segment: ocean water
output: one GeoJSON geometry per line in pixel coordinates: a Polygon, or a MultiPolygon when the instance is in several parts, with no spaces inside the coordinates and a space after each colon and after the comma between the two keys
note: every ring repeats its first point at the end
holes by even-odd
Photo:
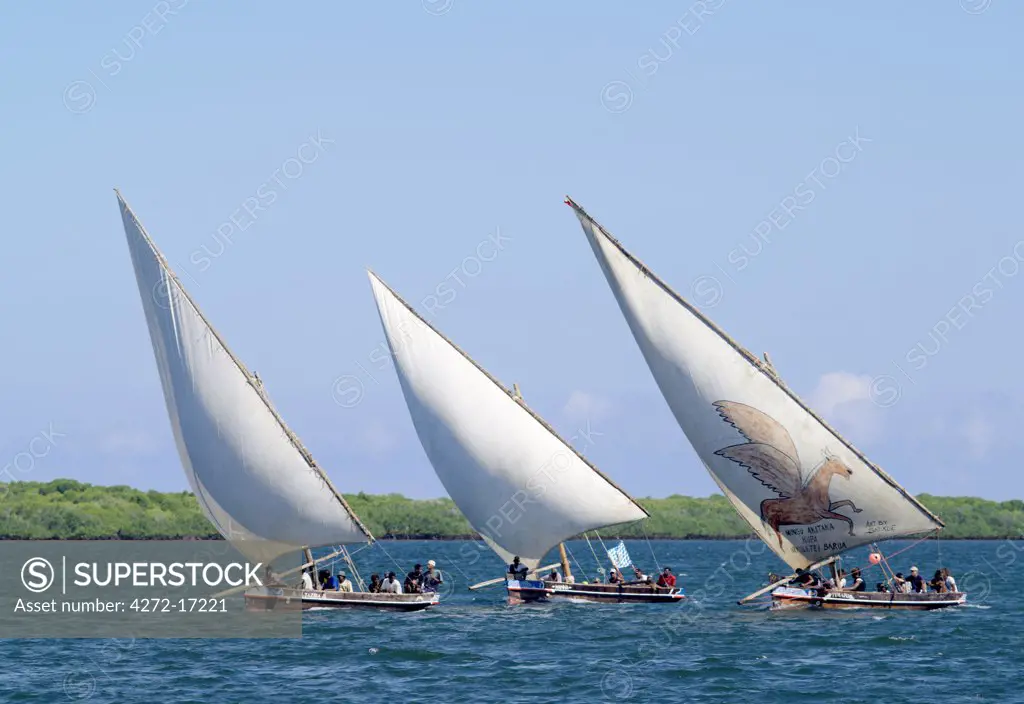
{"type": "MultiPolygon", "coordinates": [[[[301,640],[0,640],[0,702],[266,702],[295,701],[346,702],[441,701],[460,702],[562,701],[787,702],[1024,702],[1024,610],[1020,596],[1024,541],[927,541],[893,557],[893,569],[905,572],[915,563],[928,578],[940,565],[949,567],[968,596],[968,607],[930,612],[869,611],[777,612],[760,605],[740,608],[736,601],[764,584],[769,570],[783,573],[784,566],[757,541],[626,541],[633,561],[649,571],[657,564],[671,566],[691,598],[679,605],[630,605],[558,604],[509,607],[502,587],[469,592],[467,585],[502,574],[502,563],[481,544],[465,542],[393,542],[383,546],[405,569],[434,558],[447,578],[440,608],[409,614],[338,610],[307,612],[301,640]]],[[[355,557],[362,574],[397,568],[380,547],[369,547],[355,557]]],[[[588,573],[595,574],[595,559],[586,543],[573,543],[569,550],[588,573]]],[[[866,548],[847,555],[843,567],[868,566],[866,548]]],[[[883,544],[887,555],[912,544],[897,542],[883,544]]],[[[871,587],[881,578],[876,567],[864,573],[871,587]]]]}

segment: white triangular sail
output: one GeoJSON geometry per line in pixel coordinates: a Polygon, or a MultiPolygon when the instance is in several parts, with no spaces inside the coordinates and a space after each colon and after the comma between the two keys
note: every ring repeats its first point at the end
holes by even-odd
{"type": "Polygon", "coordinates": [[[374,274],[370,273],[372,288],[398,376],[419,439],[442,484],[472,526],[506,562],[517,554],[529,569],[535,568],[548,550],[560,542],[585,531],[646,518],[648,513],[557,435],[554,430],[423,319],[374,274]]]}
{"type": "Polygon", "coordinates": [[[257,540],[280,545],[280,553],[292,548],[361,542],[372,538],[294,434],[285,425],[265,395],[260,381],[235,358],[195,305],[128,205],[117,193],[123,223],[160,376],[171,425],[185,474],[205,514],[228,540],[257,540]]]}
{"type": "Polygon", "coordinates": [[[569,199],[643,355],[676,420],[713,478],[740,514],[775,553],[796,569],[864,544],[940,529],[942,522],[821,419],[776,378],[774,370],[741,347],[659,279],[575,203],[569,199]]]}

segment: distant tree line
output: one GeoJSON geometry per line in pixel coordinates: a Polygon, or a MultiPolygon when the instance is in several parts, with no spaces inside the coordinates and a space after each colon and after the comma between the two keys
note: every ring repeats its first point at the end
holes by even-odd
{"type": "MultiPolygon", "coordinates": [[[[203,515],[195,498],[190,492],[168,493],[138,490],[127,486],[95,486],[66,478],[47,482],[16,482],[0,485],[0,539],[152,539],[219,538],[216,531],[203,515]]],[[[741,520],[723,495],[696,498],[674,495],[666,498],[638,500],[652,515],[642,523],[608,528],[601,534],[610,537],[677,538],[742,538],[751,534],[750,528],[741,520]]],[[[415,500],[397,494],[377,495],[360,494],[346,495],[346,499],[376,538],[473,538],[477,536],[450,498],[415,500]]],[[[998,502],[966,497],[939,497],[923,494],[917,498],[943,519],[947,526],[941,535],[946,538],[1015,538],[1024,535],[1024,502],[1017,500],[998,502]]]]}

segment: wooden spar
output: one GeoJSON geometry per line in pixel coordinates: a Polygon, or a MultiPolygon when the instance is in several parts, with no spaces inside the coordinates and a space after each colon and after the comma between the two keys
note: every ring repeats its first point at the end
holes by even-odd
{"type": "MultiPolygon", "coordinates": [[[[783,579],[773,583],[757,591],[736,602],[741,605],[751,600],[788,583],[796,579],[799,575],[795,573],[783,579]]],[[[824,566],[834,563],[837,558],[836,556],[832,556],[808,566],[804,571],[809,572],[824,566]]]]}
{"type": "MultiPolygon", "coordinates": [[[[502,577],[489,580],[472,585],[467,588],[470,590],[475,590],[489,586],[495,585],[501,582],[505,582],[507,578],[506,577],[502,577]]],[[[536,576],[540,572],[544,570],[553,569],[559,566],[560,563],[553,563],[549,565],[539,567],[528,573],[528,576],[532,575],[536,576]]]]}
{"type": "MultiPolygon", "coordinates": [[[[297,572],[308,567],[314,567],[319,563],[343,554],[343,550],[338,550],[318,559],[305,562],[297,567],[286,571],[277,576],[284,577],[297,572]]],[[[211,596],[210,598],[217,598],[226,596],[243,591],[254,585],[241,585],[220,592],[211,596]]]]}
{"type": "Polygon", "coordinates": [[[571,571],[569,562],[564,543],[559,543],[559,550],[563,575],[563,581],[569,582],[571,577],[571,571]]]}
{"type": "Polygon", "coordinates": [[[357,581],[360,591],[366,591],[366,586],[361,577],[355,564],[345,546],[341,546],[343,556],[353,573],[357,581]]]}

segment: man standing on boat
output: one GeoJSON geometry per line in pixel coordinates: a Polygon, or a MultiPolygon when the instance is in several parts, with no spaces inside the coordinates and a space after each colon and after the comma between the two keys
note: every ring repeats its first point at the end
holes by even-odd
{"type": "Polygon", "coordinates": [[[440,572],[436,568],[436,562],[432,559],[427,561],[427,570],[423,574],[421,580],[422,588],[424,592],[432,592],[436,593],[443,582],[440,572]]]}
{"type": "Polygon", "coordinates": [[[507,569],[509,573],[513,575],[514,579],[521,580],[525,580],[528,572],[526,566],[521,564],[518,554],[509,565],[507,569]]]}
{"type": "Polygon", "coordinates": [[[302,589],[308,591],[313,591],[313,581],[311,575],[311,568],[302,571],[302,589]]]}

